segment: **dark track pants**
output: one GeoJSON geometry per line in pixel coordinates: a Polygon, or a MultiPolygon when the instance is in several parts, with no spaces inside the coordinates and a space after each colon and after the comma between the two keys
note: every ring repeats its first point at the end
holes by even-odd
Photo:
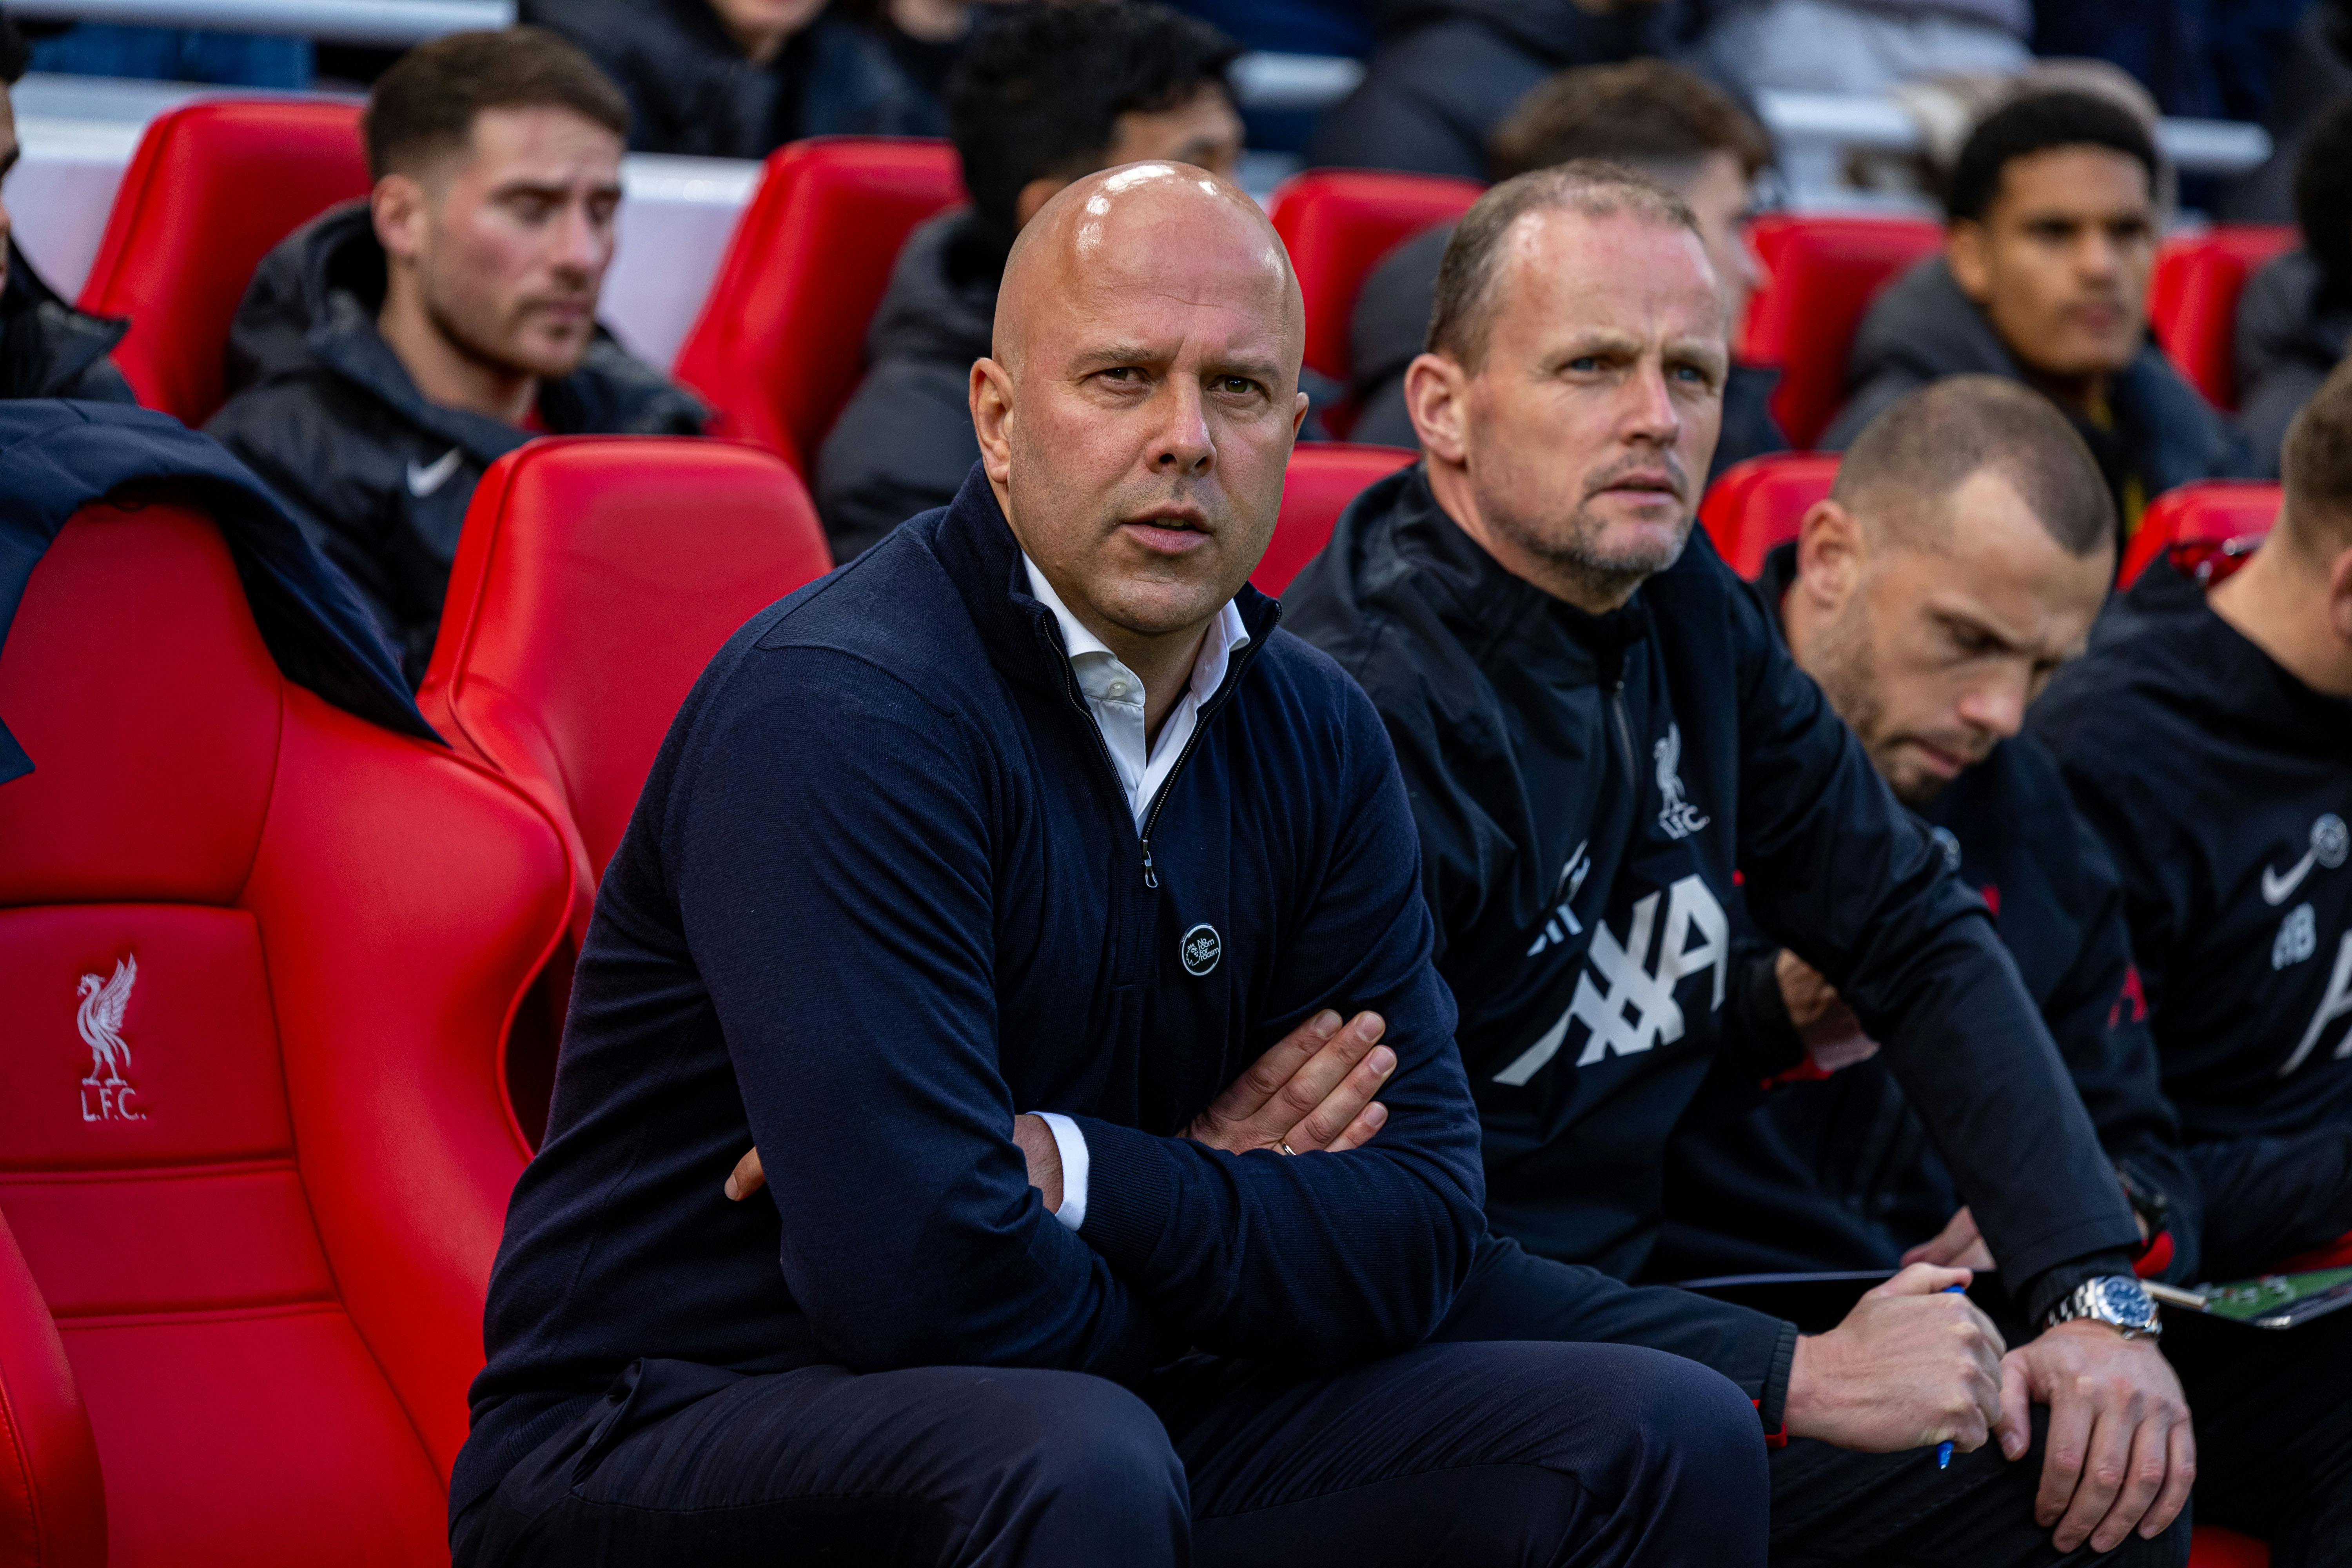
{"type": "MultiPolygon", "coordinates": [[[[2084,1547],[2061,1554],[2033,1518],[2047,1412],[2036,1408],[2033,1448],[2013,1464],[1990,1442],[1972,1453],[1955,1453],[1948,1470],[1937,1470],[1932,1448],[1886,1455],[1855,1453],[1814,1441],[1796,1440],[1770,1454],[1769,1561],[1778,1568],[2067,1568],[2095,1563],[2119,1568],[2175,1568],[2188,1560],[2188,1518],[2152,1542],[2133,1536],[2105,1557],[2084,1547]]],[[[1530,1255],[1513,1243],[1488,1241],[1436,1339],[1443,1341],[1540,1338],[1578,1315],[1590,1293],[1589,1274],[1530,1255]]],[[[2200,1457],[2208,1438],[2200,1415],[2200,1457]]]]}
{"type": "Polygon", "coordinates": [[[1200,1356],[1162,1370],[1134,1393],[1084,1373],[948,1366],[862,1375],[825,1367],[754,1377],[664,1362],[636,1363],[602,1403],[530,1454],[452,1529],[457,1568],[596,1563],[1078,1565],[1267,1564],[1655,1565],[1659,1568],[1761,1568],[1767,1480],[1763,1447],[1750,1404],[1727,1380],[1693,1363],[1633,1346],[1521,1343],[1433,1345],[1349,1370],[1315,1375],[1200,1356]]]}
{"type": "Polygon", "coordinates": [[[2273,1568],[2345,1568],[2352,1563],[2352,1309],[2281,1333],[2169,1316],[2163,1343],[2187,1391],[2199,1437],[2199,1474],[2193,1503],[2199,1521],[2227,1527],[2270,1542],[2273,1568]]]}

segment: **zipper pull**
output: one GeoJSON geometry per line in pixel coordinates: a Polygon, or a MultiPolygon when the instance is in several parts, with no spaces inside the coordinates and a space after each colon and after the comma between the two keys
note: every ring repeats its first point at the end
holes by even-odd
{"type": "Polygon", "coordinates": [[[1142,844],[1144,880],[1147,888],[1155,889],[1160,886],[1148,840],[1143,840],[1142,844]]]}

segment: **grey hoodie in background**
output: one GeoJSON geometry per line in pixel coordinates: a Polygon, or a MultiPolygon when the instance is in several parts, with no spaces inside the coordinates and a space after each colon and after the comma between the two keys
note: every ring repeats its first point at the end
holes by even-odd
{"type": "Polygon", "coordinates": [[[1561,69],[1666,53],[1675,1],[1628,6],[1621,15],[1593,16],[1570,0],[1394,0],[1381,21],[1380,41],[1359,88],[1325,116],[1307,151],[1309,166],[1381,168],[1486,180],[1489,172],[1486,140],[1527,91],[1561,69]]]}
{"type": "Polygon", "coordinates": [[[823,444],[816,468],[816,501],[836,563],[848,562],[915,514],[950,502],[980,454],[969,411],[968,379],[972,362],[989,354],[1003,255],[980,236],[969,209],[960,208],[932,218],[913,231],[901,250],[866,338],[866,374],[823,444]]]}
{"type": "MultiPolygon", "coordinates": [[[[205,427],[260,476],[327,558],[345,574],[389,640],[412,686],[421,681],[429,660],[463,521],[472,492],[488,465],[535,434],[488,416],[427,402],[375,326],[385,287],[385,259],[365,199],[334,207],[291,235],[264,258],[235,317],[226,363],[230,399],[205,427]]],[[[541,384],[537,413],[550,434],[701,435],[708,415],[697,399],[630,356],[602,328],[573,374],[541,384]]]]}
{"type": "MultiPolygon", "coordinates": [[[[2027,376],[1979,309],[1963,293],[1939,255],[1919,261],[1882,292],[1866,312],[1847,362],[1847,400],[1818,443],[1822,450],[1844,451],[1877,414],[1909,392],[1949,375],[1986,373],[2030,385],[2027,376]]],[[[2145,342],[2134,358],[2109,384],[2114,428],[2103,431],[2072,410],[2062,408],[2096,456],[2128,529],[2136,523],[2126,500],[2127,479],[2137,476],[2145,500],[2195,479],[2248,475],[2252,468],[2244,437],[2185,381],[2152,342],[2145,342]]]]}
{"type": "Polygon", "coordinates": [[[2242,296],[2235,319],[2234,364],[2239,397],[2239,420],[2250,444],[2254,472],[2274,479],[2281,474],[2283,443],[2288,425],[2352,346],[2352,306],[2322,301],[2319,265],[2305,251],[2298,250],[2278,258],[2257,272],[2242,296]]]}

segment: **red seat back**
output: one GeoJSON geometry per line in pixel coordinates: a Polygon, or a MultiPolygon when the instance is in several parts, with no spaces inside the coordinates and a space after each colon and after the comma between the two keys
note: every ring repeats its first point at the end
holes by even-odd
{"type": "Polygon", "coordinates": [[[756,612],[832,568],[828,548],[803,484],[776,456],[748,445],[677,437],[588,437],[537,440],[502,458],[487,471],[470,503],[420,705],[446,738],[529,791],[566,830],[579,895],[573,931],[583,935],[593,891],[621,837],[658,748],[688,689],[726,639],[756,612]]]}
{"type": "Polygon", "coordinates": [[[2149,564],[2176,544],[2222,546],[2236,541],[2254,542],[2268,533],[2281,503],[2282,489],[2275,483],[2242,480],[2210,480],[2186,485],[2162,494],[2149,503],[2125,550],[2117,578],[2118,587],[2128,587],[2149,564]]]}
{"type": "Polygon", "coordinates": [[[1419,458],[1416,451],[1382,446],[1311,443],[1296,447],[1287,468],[1281,510],[1266,552],[1250,580],[1262,592],[1278,597],[1297,574],[1326,545],[1340,515],[1360,492],[1380,479],[1419,458]]]}
{"type": "Polygon", "coordinates": [[[1365,279],[1391,247],[1426,228],[1457,220],[1484,191],[1477,182],[1448,177],[1368,171],[1321,171],[1296,176],[1276,191],[1269,209],[1273,224],[1288,250],[1304,298],[1306,319],[1305,363],[1309,368],[1339,382],[1350,380],[1349,325],[1353,308],[1365,279]]]}
{"type": "Polygon", "coordinates": [[[1927,220],[1883,217],[1769,215],[1752,224],[1748,237],[1768,275],[1751,299],[1739,356],[1745,363],[1780,368],[1782,376],[1772,403],[1776,418],[1792,446],[1802,449],[1817,440],[1844,401],[1846,365],[1854,336],[1874,297],[1900,273],[1941,247],[1942,230],[1927,220]]]}
{"type": "Polygon", "coordinates": [[[2187,1568],[2269,1568],[2271,1558],[2269,1548],[2263,1542],[2221,1528],[2199,1524],[2193,1528],[2191,1551],[2187,1568]]]}
{"type": "MultiPolygon", "coordinates": [[[[103,1525],[68,1507],[37,1522],[31,1560],[143,1565],[446,1564],[445,1476],[467,1429],[466,1387],[481,1363],[480,1321],[488,1274],[525,1148],[498,1088],[506,1020],[562,931],[570,882],[555,826],[516,789],[439,748],[377,730],[284,680],[261,642],[224,541],[203,514],[154,503],[134,512],[96,506],[68,525],[37,566],[0,654],[0,710],[37,765],[0,796],[0,1217],[16,1247],[0,1247],[0,1412],[19,1409],[19,1389],[47,1390],[45,1444],[71,1446],[56,1367],[68,1365],[103,1477],[103,1525]]],[[[23,1444],[0,1447],[0,1500],[60,1468],[23,1444]]]]}
{"type": "Polygon", "coordinates": [[[2290,226],[2222,226],[2203,234],[2166,243],[2160,251],[2150,283],[2148,310],[2154,334],[2181,374],[2217,406],[2233,409],[2238,405],[2234,375],[2234,323],[2239,300],[2254,270],[2299,244],[2298,232],[2290,226]]]}
{"type": "Polygon", "coordinates": [[[261,258],[290,232],[333,204],[367,195],[371,187],[359,132],[358,105],[311,101],[213,100],[171,110],[150,123],[123,176],[79,304],[100,315],[130,317],[131,326],[113,355],[142,403],[197,426],[223,402],[223,361],[233,316],[261,258]]]}
{"type": "Polygon", "coordinates": [[[1757,576],[1771,549],[1797,538],[1803,516],[1814,503],[1830,496],[1841,460],[1837,454],[1799,452],[1762,456],[1732,465],[1720,475],[1702,500],[1699,516],[1719,554],[1744,579],[1757,576]]]}
{"type": "Polygon", "coordinates": [[[864,337],[908,234],[923,220],[962,199],[960,167],[951,146],[942,141],[825,136],[788,144],[769,158],[761,184],[738,226],[698,318],[677,356],[674,374],[704,396],[720,416],[717,433],[765,445],[807,476],[821,443],[864,374],[864,337]]]}

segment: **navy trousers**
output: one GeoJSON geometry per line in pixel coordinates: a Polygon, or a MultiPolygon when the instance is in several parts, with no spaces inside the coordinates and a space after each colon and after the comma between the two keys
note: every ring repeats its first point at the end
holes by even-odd
{"type": "MultiPolygon", "coordinates": [[[[2086,1545],[2062,1554],[2032,1517],[2048,1412],[2036,1407],[2030,1453],[2011,1463],[1994,1442],[1953,1457],[1948,1470],[1938,1470],[1931,1448],[1890,1454],[1858,1453],[1815,1441],[1795,1440],[1770,1454],[1770,1563],[1779,1568],[2068,1568],[2096,1563],[2115,1568],[2176,1568],[2188,1561],[2189,1530],[2187,1513],[2154,1542],[2134,1535],[2103,1557],[2086,1545]]],[[[1436,1338],[1440,1340],[1541,1339],[1560,1332],[1582,1310],[1585,1273],[1528,1253],[1513,1241],[1483,1241],[1470,1277],[1436,1338]]],[[[2195,1411],[2202,1447],[2208,1440],[2203,1412],[2195,1411]]]]}
{"type": "Polygon", "coordinates": [[[1316,1374],[1197,1355],[1161,1371],[1134,1391],[1082,1373],[950,1366],[862,1374],[827,1366],[752,1377],[663,1361],[635,1363],[603,1401],[534,1450],[452,1526],[456,1568],[601,1563],[1009,1565],[1349,1564],[1539,1565],[1759,1568],[1765,1559],[1766,1458],[1751,1404],[1719,1374],[1665,1353],[1622,1346],[1529,1343],[1434,1345],[1347,1370],[1316,1374]]]}

